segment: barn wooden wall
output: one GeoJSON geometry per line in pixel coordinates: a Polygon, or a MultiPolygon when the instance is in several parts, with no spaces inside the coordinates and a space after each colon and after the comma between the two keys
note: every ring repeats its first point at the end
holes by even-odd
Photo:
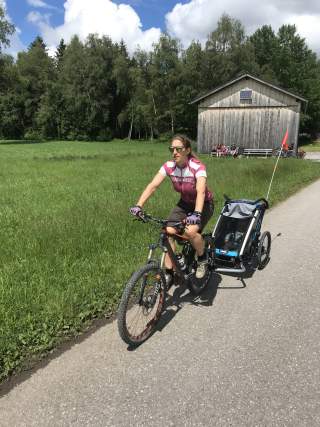
{"type": "Polygon", "coordinates": [[[295,98],[277,90],[253,80],[242,80],[206,98],[198,106],[198,151],[204,153],[209,153],[214,145],[222,143],[228,146],[233,145],[252,148],[275,148],[280,146],[282,138],[288,128],[288,142],[296,147],[299,124],[300,103],[295,98]],[[240,104],[240,91],[244,89],[251,89],[253,103],[244,105],[240,104]]]}

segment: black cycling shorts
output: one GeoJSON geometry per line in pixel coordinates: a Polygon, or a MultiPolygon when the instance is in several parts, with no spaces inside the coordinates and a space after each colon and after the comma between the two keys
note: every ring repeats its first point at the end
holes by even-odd
{"type": "MultiPolygon", "coordinates": [[[[177,205],[173,208],[168,217],[169,223],[168,221],[168,226],[172,226],[176,223],[182,221],[186,218],[189,213],[193,213],[195,206],[187,204],[187,203],[180,199],[177,205]]],[[[206,225],[212,216],[214,211],[213,201],[208,201],[204,203],[202,214],[201,213],[201,218],[200,231],[203,230],[206,225]]]]}

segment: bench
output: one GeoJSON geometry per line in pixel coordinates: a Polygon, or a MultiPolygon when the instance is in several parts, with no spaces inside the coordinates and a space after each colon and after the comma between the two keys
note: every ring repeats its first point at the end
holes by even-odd
{"type": "Polygon", "coordinates": [[[244,148],[243,151],[243,155],[247,156],[265,156],[263,157],[271,156],[273,152],[273,149],[269,148],[244,148]]]}

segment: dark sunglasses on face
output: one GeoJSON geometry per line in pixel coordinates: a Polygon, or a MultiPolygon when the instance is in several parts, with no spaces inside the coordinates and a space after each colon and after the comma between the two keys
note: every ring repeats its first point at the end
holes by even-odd
{"type": "Polygon", "coordinates": [[[175,150],[179,153],[183,151],[185,148],[186,147],[175,147],[171,146],[170,145],[169,150],[172,154],[174,151],[175,150]]]}

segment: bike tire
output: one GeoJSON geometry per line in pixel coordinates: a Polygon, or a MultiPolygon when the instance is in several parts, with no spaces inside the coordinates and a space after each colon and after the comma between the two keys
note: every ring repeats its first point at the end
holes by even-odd
{"type": "Polygon", "coordinates": [[[160,318],[164,306],[166,289],[165,277],[158,264],[150,263],[138,270],[133,274],[126,285],[119,305],[117,321],[119,334],[123,341],[130,346],[134,347],[139,345],[149,338],[153,333],[160,318]]]}
{"type": "Polygon", "coordinates": [[[270,259],[271,241],[271,235],[269,231],[265,231],[261,236],[259,240],[257,252],[258,265],[258,269],[261,270],[267,265],[270,259]]]}

